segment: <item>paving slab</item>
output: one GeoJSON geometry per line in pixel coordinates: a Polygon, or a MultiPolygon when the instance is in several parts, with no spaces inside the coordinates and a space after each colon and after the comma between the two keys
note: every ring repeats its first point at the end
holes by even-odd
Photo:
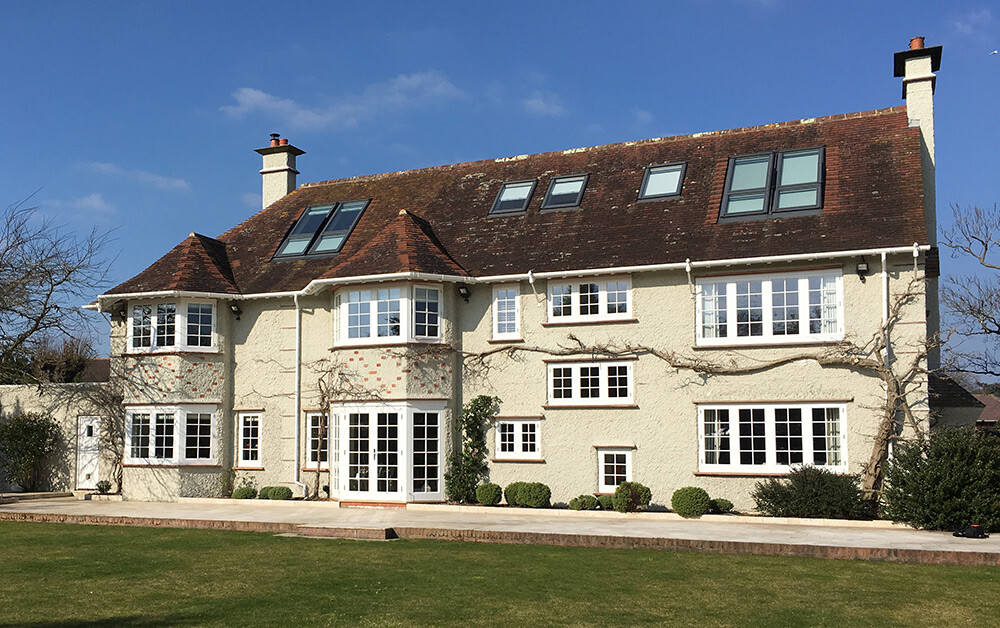
{"type": "Polygon", "coordinates": [[[749,522],[740,517],[686,520],[664,513],[621,514],[617,513],[578,513],[531,511],[509,508],[340,508],[336,502],[271,502],[255,500],[182,500],[178,502],[107,502],[57,498],[0,505],[0,520],[41,521],[97,524],[226,529],[357,539],[427,538],[463,541],[681,550],[723,553],[784,555],[929,563],[1000,566],[1000,534],[988,539],[963,539],[947,533],[896,527],[875,527],[861,522],[857,525],[821,525],[790,522],[749,522]]]}

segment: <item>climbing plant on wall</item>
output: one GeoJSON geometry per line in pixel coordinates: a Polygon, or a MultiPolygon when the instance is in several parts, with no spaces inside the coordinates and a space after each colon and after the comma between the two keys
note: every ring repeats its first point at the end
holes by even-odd
{"type": "Polygon", "coordinates": [[[476,503],[476,489],[479,483],[486,478],[487,458],[486,431],[494,416],[498,413],[501,400],[495,396],[479,395],[463,406],[460,422],[461,449],[452,456],[448,470],[445,475],[445,487],[446,497],[452,501],[462,503],[476,503]]]}

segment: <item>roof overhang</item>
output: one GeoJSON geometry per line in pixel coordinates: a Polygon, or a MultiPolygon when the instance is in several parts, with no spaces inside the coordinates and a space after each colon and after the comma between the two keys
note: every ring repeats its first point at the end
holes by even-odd
{"type": "Polygon", "coordinates": [[[407,281],[416,281],[440,283],[488,284],[525,280],[639,273],[672,270],[690,271],[694,269],[826,260],[884,254],[889,255],[910,254],[915,258],[931,249],[931,245],[915,243],[910,246],[860,249],[826,252],[710,260],[687,260],[683,262],[647,265],[519,273],[478,277],[410,272],[377,274],[318,279],[313,280],[301,290],[291,291],[239,294],[183,291],[154,291],[99,295],[97,302],[83,307],[101,312],[104,304],[110,301],[163,298],[196,298],[222,300],[246,300],[276,298],[291,298],[316,295],[326,288],[347,285],[407,281]]]}

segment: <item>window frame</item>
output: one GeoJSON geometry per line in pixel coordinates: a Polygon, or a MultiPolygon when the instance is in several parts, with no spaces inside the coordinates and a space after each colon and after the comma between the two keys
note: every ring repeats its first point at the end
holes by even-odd
{"type": "Polygon", "coordinates": [[[336,292],[334,298],[335,321],[334,330],[334,346],[373,345],[416,343],[436,344],[444,342],[446,318],[446,292],[443,284],[414,283],[410,284],[396,283],[345,286],[336,292]],[[436,290],[438,294],[437,336],[417,336],[416,331],[416,293],[417,289],[436,290]],[[378,291],[399,289],[399,335],[378,336],[378,291]],[[370,293],[370,299],[356,302],[362,304],[367,304],[367,324],[368,336],[352,338],[348,336],[352,327],[350,323],[351,293],[370,293]]]}
{"type": "Polygon", "coordinates": [[[672,162],[668,163],[652,164],[646,166],[644,172],[641,184],[639,189],[638,200],[654,200],[679,196],[681,195],[686,171],[687,162],[672,162]],[[654,170],[674,168],[679,169],[679,177],[675,191],[662,194],[646,194],[647,187],[654,170]]]}
{"type": "Polygon", "coordinates": [[[172,404],[165,405],[128,406],[126,412],[124,464],[130,466],[218,466],[219,448],[218,406],[214,404],[172,404]],[[210,457],[187,458],[188,414],[210,414],[209,443],[210,457]],[[169,436],[172,440],[172,456],[156,456],[157,421],[160,416],[170,416],[172,420],[172,432],[169,436]],[[133,456],[133,439],[142,435],[146,440],[147,456],[133,456]],[[144,435],[133,434],[135,416],[144,416],[148,422],[148,433],[144,435]]]}
{"type": "MultiPolygon", "coordinates": [[[[634,404],[635,390],[635,377],[634,360],[602,360],[598,361],[550,361],[546,363],[547,379],[547,406],[555,407],[562,406],[576,407],[583,406],[603,407],[610,406],[630,406],[634,404]],[[626,384],[628,389],[626,396],[611,396],[610,373],[611,367],[625,367],[626,384]],[[556,396],[555,369],[570,369],[570,396],[556,396]],[[596,396],[591,393],[584,397],[583,377],[581,373],[583,368],[597,368],[597,392],[596,396]]],[[[592,372],[586,375],[592,384],[592,372]]],[[[594,386],[587,386],[588,390],[593,391],[594,386]]],[[[565,381],[563,372],[560,380],[565,381]]]]}
{"type": "Polygon", "coordinates": [[[597,480],[597,492],[603,494],[612,494],[616,491],[618,484],[610,485],[605,482],[605,455],[624,455],[625,473],[625,478],[621,481],[633,481],[634,473],[634,447],[601,446],[596,448],[598,465],[597,470],[598,475],[597,480]]]}
{"type": "Polygon", "coordinates": [[[370,197],[345,201],[307,205],[287,232],[272,256],[271,260],[291,260],[312,257],[332,256],[338,254],[348,239],[372,200],[370,197]],[[347,230],[339,230],[335,233],[344,233],[343,239],[338,247],[333,250],[316,251],[315,249],[324,234],[325,229],[337,216],[342,207],[359,203],[363,204],[350,226],[347,230]],[[295,235],[295,231],[303,222],[313,209],[320,210],[325,208],[327,213],[320,222],[318,227],[310,234],[303,234],[295,235]],[[284,253],[283,251],[292,242],[306,242],[303,252],[297,253],[284,253]]]}
{"type": "Polygon", "coordinates": [[[633,312],[632,284],[630,275],[615,275],[615,276],[581,277],[560,280],[550,279],[547,283],[547,315],[546,324],[598,323],[612,321],[630,320],[634,319],[633,312]],[[598,312],[594,314],[581,314],[582,309],[580,285],[598,284],[598,312]],[[625,311],[609,313],[608,289],[611,284],[615,284],[625,282],[625,311]],[[555,315],[555,288],[562,288],[570,286],[569,300],[570,313],[566,315],[555,315]]]}
{"type": "Polygon", "coordinates": [[[821,145],[768,152],[743,154],[729,157],[719,215],[719,221],[732,221],[814,214],[822,211],[824,204],[826,169],[825,146],[821,145]],[[764,193],[763,209],[758,211],[740,212],[728,212],[730,198],[733,194],[732,185],[735,167],[738,161],[762,157],[768,157],[768,164],[765,176],[764,186],[739,190],[734,194],[739,195],[755,193],[764,193]],[[813,182],[781,186],[781,179],[785,156],[817,151],[817,180],[813,182]],[[817,190],[817,202],[810,206],[802,206],[785,209],[777,208],[781,193],[813,189],[817,190]]]}
{"type": "Polygon", "coordinates": [[[787,474],[796,467],[811,465],[838,473],[848,473],[847,415],[845,402],[808,402],[790,401],[786,402],[710,403],[698,404],[698,471],[708,473],[733,473],[747,475],[787,474]],[[837,410],[840,464],[815,464],[815,444],[813,410],[837,410]],[[799,409],[801,413],[801,450],[803,463],[778,464],[778,437],[777,431],[776,410],[799,409]],[[745,450],[741,449],[741,435],[739,425],[739,414],[741,410],[763,410],[764,463],[760,464],[749,464],[741,462],[740,455],[745,450]],[[728,439],[728,451],[730,463],[706,463],[706,443],[705,412],[716,410],[728,410],[728,434],[719,437],[728,439]]]}
{"type": "Polygon", "coordinates": [[[491,317],[492,339],[497,340],[519,340],[522,338],[521,321],[521,297],[519,284],[500,284],[493,286],[493,295],[491,311],[491,317]],[[513,302],[514,331],[510,331],[500,332],[499,327],[500,323],[499,318],[500,310],[499,306],[500,300],[499,292],[514,291],[513,302]]]}
{"type": "Polygon", "coordinates": [[[831,269],[761,273],[739,275],[695,277],[695,299],[696,305],[695,328],[696,346],[757,345],[780,344],[804,344],[839,341],[845,337],[845,312],[843,288],[843,268],[831,269]],[[798,318],[800,332],[796,334],[775,334],[774,329],[774,313],[775,308],[774,301],[774,281],[797,280],[798,318]],[[738,335],[738,284],[747,282],[761,282],[761,317],[762,333],[758,335],[738,335]],[[837,331],[813,333],[809,331],[811,318],[810,279],[817,279],[821,281],[819,306],[822,312],[825,305],[822,300],[824,289],[822,281],[834,280],[837,331]],[[710,285],[714,288],[725,285],[725,293],[721,295],[725,302],[725,309],[712,308],[712,312],[725,312],[726,336],[709,337],[705,335],[706,299],[713,298],[717,300],[720,295],[707,295],[705,287],[710,285]]]}
{"type": "Polygon", "coordinates": [[[236,468],[262,468],[261,449],[262,432],[263,430],[262,412],[239,412],[237,420],[237,449],[236,468]],[[244,431],[248,420],[256,420],[256,437],[246,437],[244,431]],[[246,441],[247,438],[252,438],[255,444],[252,448],[247,446],[246,441]],[[245,454],[251,451],[255,454],[255,458],[251,460],[246,458],[245,454]]]}
{"type": "Polygon", "coordinates": [[[538,182],[538,179],[525,179],[527,180],[507,181],[503,182],[499,191],[489,212],[489,215],[496,216],[517,215],[525,213],[531,201],[538,182]],[[508,186],[523,186],[529,184],[528,193],[519,209],[505,210],[498,209],[502,201],[503,193],[507,190],[508,186]]]}
{"type": "Polygon", "coordinates": [[[302,469],[316,471],[329,471],[332,454],[332,420],[329,414],[319,411],[305,411],[304,415],[305,425],[305,448],[302,469]],[[326,461],[322,460],[324,443],[319,435],[314,438],[312,433],[314,422],[317,423],[317,430],[322,425],[317,421],[323,418],[327,417],[327,431],[325,445],[326,461]],[[317,441],[318,449],[314,447],[314,441],[317,441]],[[315,452],[317,460],[311,460],[315,452]]]}
{"type": "Polygon", "coordinates": [[[589,180],[589,173],[555,176],[551,179],[540,208],[543,210],[556,209],[575,208],[580,206],[589,180]],[[558,184],[572,179],[582,179],[582,185],[573,202],[559,203],[553,203],[551,198],[554,187],[558,184]]]}
{"type": "MultiPolygon", "coordinates": [[[[126,354],[137,354],[163,352],[196,352],[215,353],[219,351],[218,340],[218,316],[220,309],[215,299],[182,298],[171,300],[142,300],[128,303],[126,327],[126,354]],[[210,345],[199,344],[193,345],[188,343],[189,305],[209,306],[211,319],[210,345]],[[174,305],[173,335],[174,343],[167,345],[157,344],[159,333],[158,329],[161,324],[159,320],[158,306],[174,305]],[[135,308],[150,307],[149,346],[134,346],[136,329],[135,318],[135,308]]],[[[204,337],[200,333],[196,337],[204,337]]]]}
{"type": "Polygon", "coordinates": [[[519,461],[542,459],[541,436],[541,419],[532,417],[496,417],[495,425],[494,460],[519,461]],[[510,426],[513,433],[512,451],[502,451],[502,438],[503,426],[510,426]],[[530,451],[526,448],[525,435],[529,432],[533,432],[534,438],[534,451],[530,451]]]}

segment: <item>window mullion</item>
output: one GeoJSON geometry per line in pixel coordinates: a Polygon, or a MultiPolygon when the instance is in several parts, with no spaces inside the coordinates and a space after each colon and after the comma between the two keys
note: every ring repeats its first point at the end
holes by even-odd
{"type": "Polygon", "coordinates": [[[773,329],[773,278],[766,278],[761,280],[762,327],[762,338],[770,338],[774,336],[773,329]]]}

